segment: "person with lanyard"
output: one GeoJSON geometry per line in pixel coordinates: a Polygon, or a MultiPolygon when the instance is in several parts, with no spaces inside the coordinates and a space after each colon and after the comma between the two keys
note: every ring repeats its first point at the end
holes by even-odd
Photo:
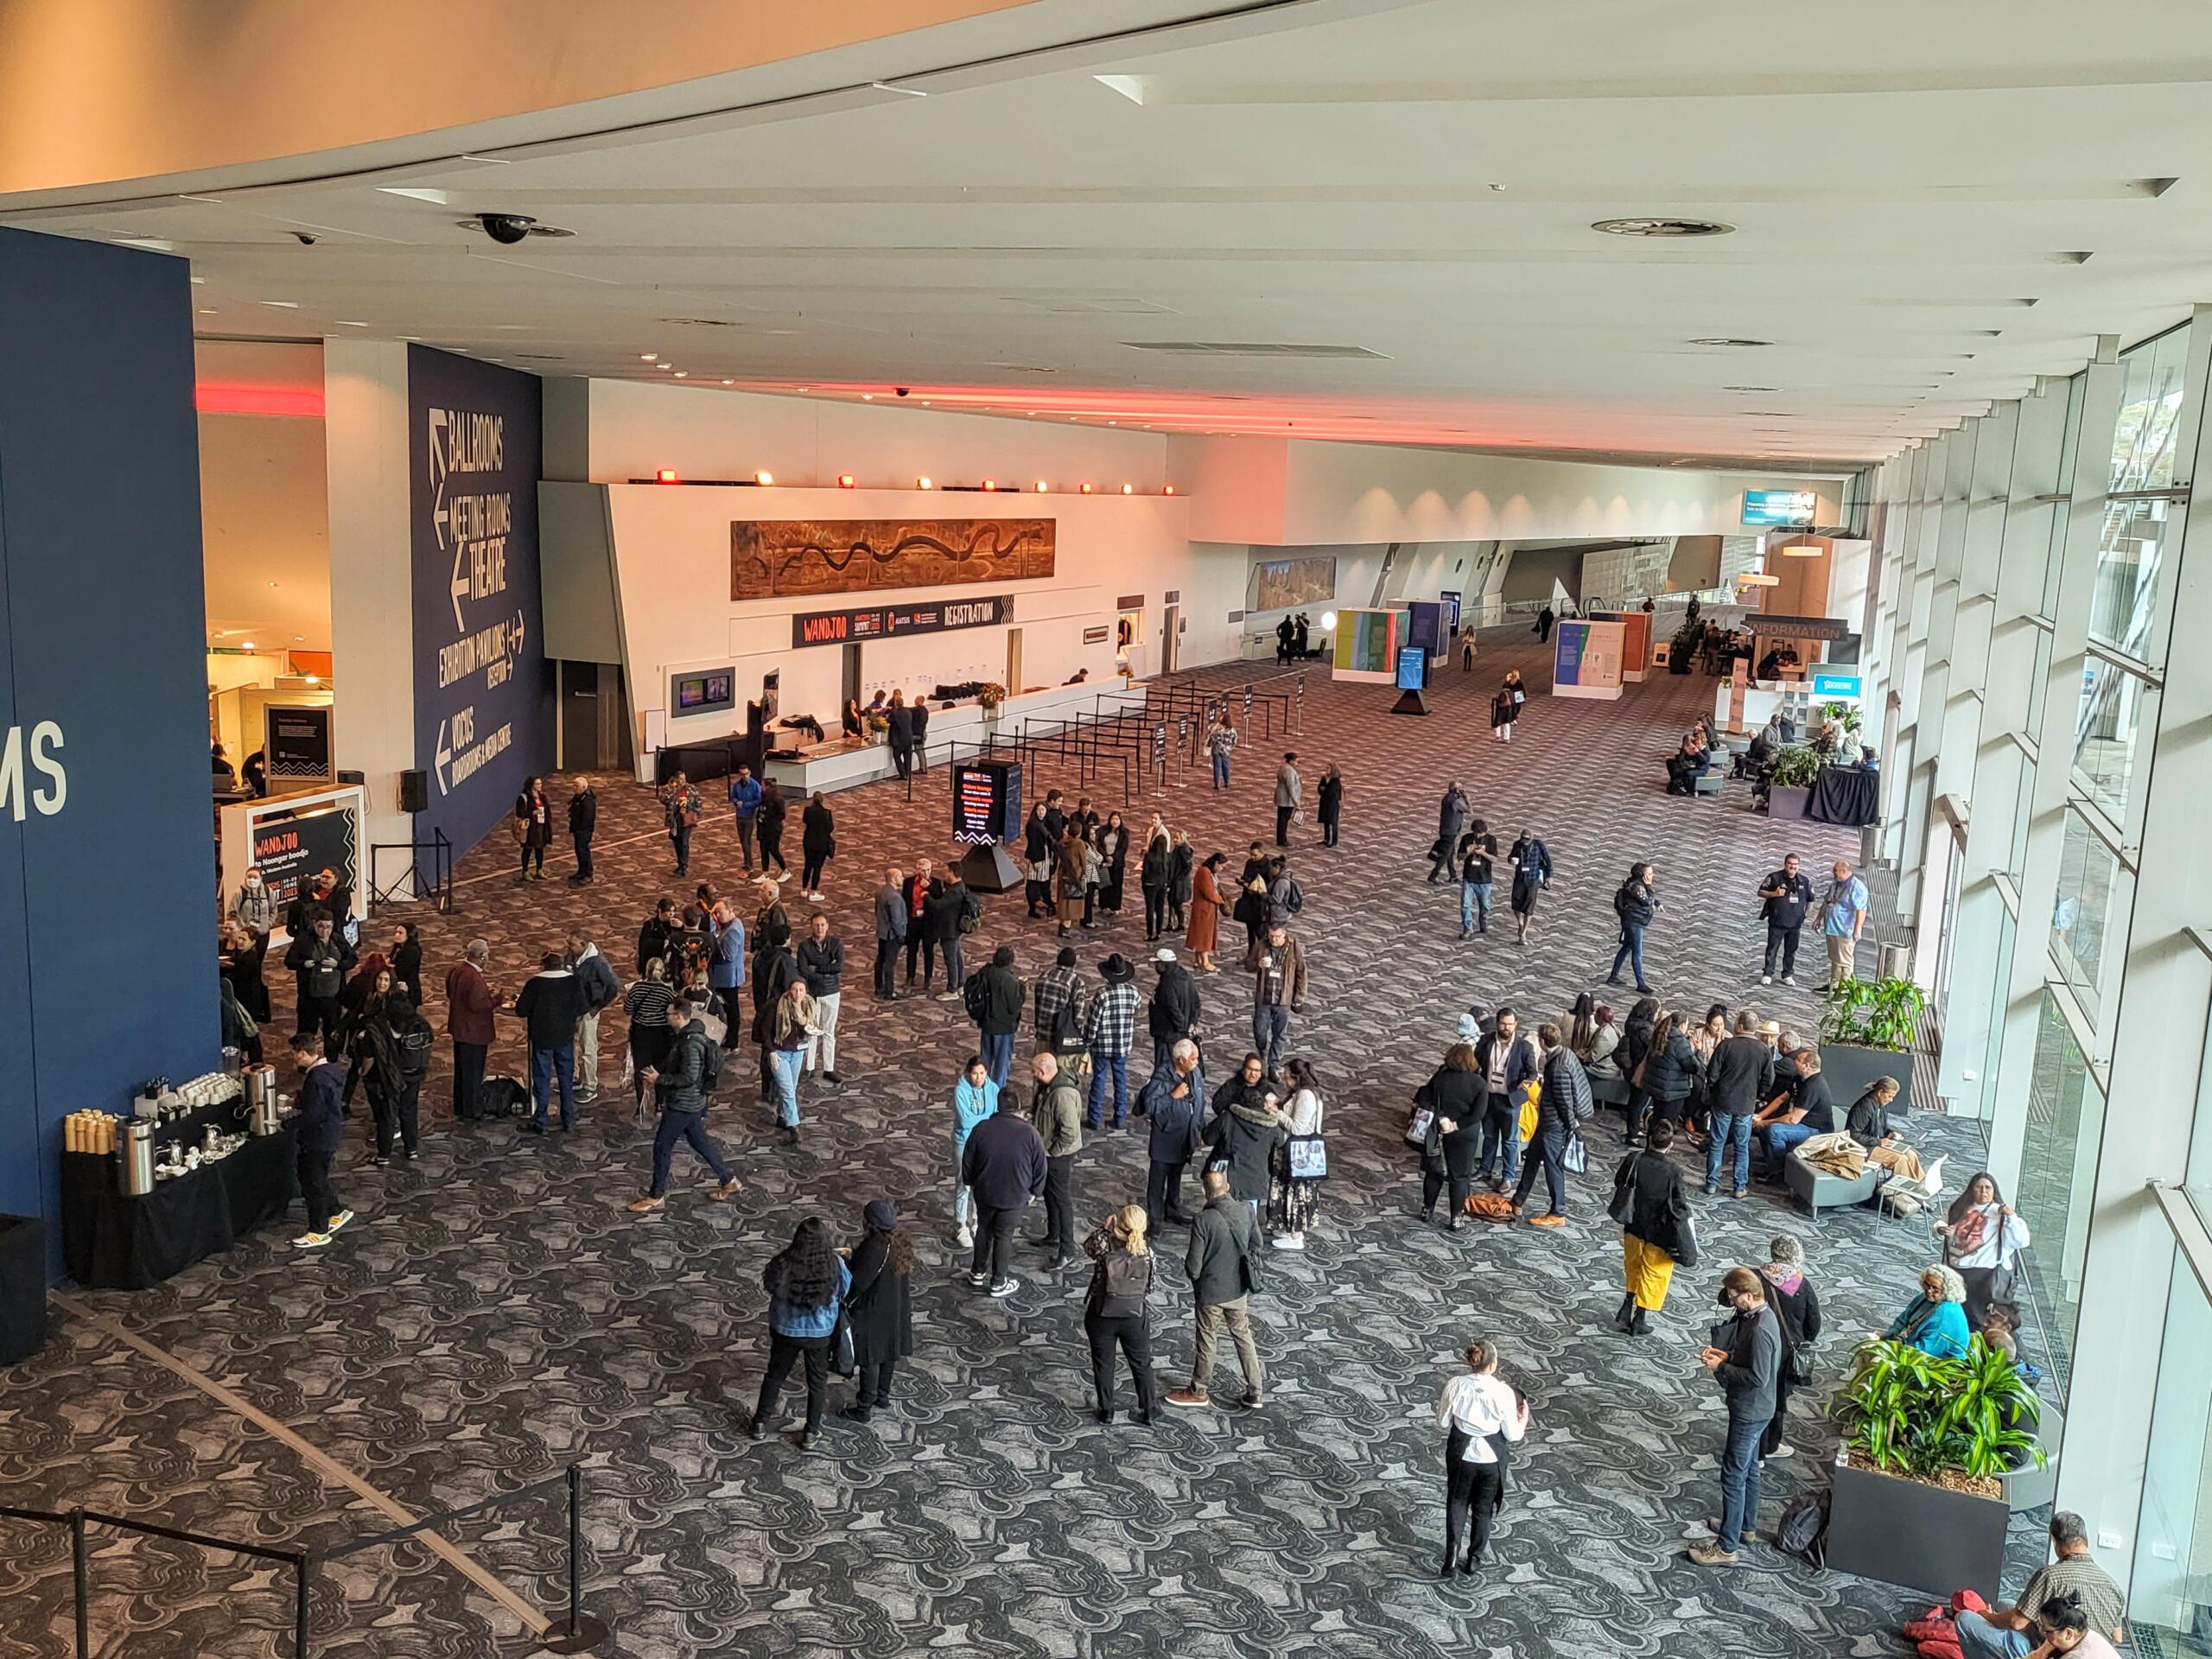
{"type": "Polygon", "coordinates": [[[736,831],[742,855],[744,870],[749,874],[753,871],[757,816],[762,797],[762,786],[747,765],[740,764],[731,779],[728,792],[734,812],[736,831]]]}
{"type": "Polygon", "coordinates": [[[1510,1446],[1522,1442],[1532,1421],[1526,1400],[1497,1376],[1498,1352],[1492,1343],[1477,1339],[1463,1353],[1469,1370],[1448,1381],[1438,1405],[1437,1421],[1449,1429],[1446,1450],[1447,1484],[1446,1547],[1440,1576],[1473,1576],[1480,1567],[1510,1469],[1510,1446]],[[1465,1551],[1459,1553],[1464,1529],[1465,1551]]]}
{"type": "Polygon", "coordinates": [[[1726,1406],[1726,1428],[1719,1465],[1723,1507],[1711,1541],[1694,1545],[1687,1553],[1690,1561],[1709,1568],[1738,1566],[1741,1541],[1756,1534],[1760,1480],[1759,1449],[1775,1412],[1783,1356],[1783,1337],[1778,1318],[1768,1304],[1766,1279],[1750,1268],[1737,1265],[1725,1274],[1718,1298],[1731,1316],[1715,1326],[1700,1357],[1722,1389],[1726,1406]]]}
{"type": "Polygon", "coordinates": [[[1795,986],[1794,971],[1802,925],[1815,898],[1810,880],[1802,873],[1797,855],[1787,855],[1781,868],[1769,874],[1758,891],[1766,926],[1766,944],[1760,983],[1772,984],[1778,970],[1782,984],[1795,986]]]}
{"type": "Polygon", "coordinates": [[[1829,982],[1820,988],[1824,993],[1854,976],[1856,944],[1862,934],[1871,899],[1864,882],[1854,875],[1849,864],[1839,859],[1833,867],[1831,884],[1821,901],[1821,929],[1829,965],[1829,982]]]}

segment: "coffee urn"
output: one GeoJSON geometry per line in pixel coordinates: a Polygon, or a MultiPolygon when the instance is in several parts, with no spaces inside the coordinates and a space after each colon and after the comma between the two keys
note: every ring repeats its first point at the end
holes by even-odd
{"type": "Polygon", "coordinates": [[[280,1128],[280,1105],[276,1085],[276,1073],[272,1066],[264,1065],[248,1070],[244,1075],[249,1134],[263,1136],[276,1134],[280,1128]]]}
{"type": "Polygon", "coordinates": [[[146,1118],[136,1118],[130,1122],[118,1149],[121,1189],[127,1195],[142,1195],[150,1192],[156,1185],[155,1168],[155,1122],[146,1118]]]}

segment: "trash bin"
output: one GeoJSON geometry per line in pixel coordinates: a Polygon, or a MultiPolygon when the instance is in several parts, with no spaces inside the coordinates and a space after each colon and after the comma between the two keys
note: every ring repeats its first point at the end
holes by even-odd
{"type": "Polygon", "coordinates": [[[1878,975],[1883,979],[1906,979],[1911,976],[1911,947],[1906,944],[1891,943],[1880,945],[1878,952],[1878,975]]]}

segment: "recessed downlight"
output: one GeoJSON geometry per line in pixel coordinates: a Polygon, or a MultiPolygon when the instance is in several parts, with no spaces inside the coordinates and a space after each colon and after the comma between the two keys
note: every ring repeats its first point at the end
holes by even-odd
{"type": "Polygon", "coordinates": [[[1734,337],[1704,337],[1691,340],[1687,343],[1698,346],[1726,348],[1754,348],[1771,346],[1775,343],[1771,340],[1734,337]]]}
{"type": "Polygon", "coordinates": [[[1722,222],[1705,219],[1661,216],[1642,216],[1605,219],[1594,222],[1590,228],[1599,232],[1621,236],[1662,238],[1695,238],[1733,233],[1734,226],[1722,222]]]}
{"type": "Polygon", "coordinates": [[[1781,391],[1782,388],[1776,386],[1732,385],[1723,386],[1722,390],[1732,392],[1745,393],[1776,393],[1781,391]]]}

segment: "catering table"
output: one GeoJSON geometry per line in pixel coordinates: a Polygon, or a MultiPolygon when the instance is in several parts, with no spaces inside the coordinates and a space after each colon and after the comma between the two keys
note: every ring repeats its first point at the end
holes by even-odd
{"type": "Polygon", "coordinates": [[[250,1138],[231,1155],[181,1177],[160,1182],[144,1196],[126,1195],[119,1190],[113,1155],[66,1152],[62,1154],[60,1206],[64,1262],[71,1279],[93,1287],[136,1289],[156,1284],[226,1249],[287,1209],[296,1192],[296,1130],[289,1122],[275,1135],[250,1138]]]}
{"type": "Polygon", "coordinates": [[[43,1224],[38,1217],[0,1216],[0,1365],[14,1364],[35,1353],[45,1340],[47,1319],[47,1262],[43,1224]]]}
{"type": "Polygon", "coordinates": [[[1813,820],[1855,827],[1876,823],[1878,817],[1878,771],[1860,766],[1823,766],[1810,796],[1806,816],[1813,820]]]}

